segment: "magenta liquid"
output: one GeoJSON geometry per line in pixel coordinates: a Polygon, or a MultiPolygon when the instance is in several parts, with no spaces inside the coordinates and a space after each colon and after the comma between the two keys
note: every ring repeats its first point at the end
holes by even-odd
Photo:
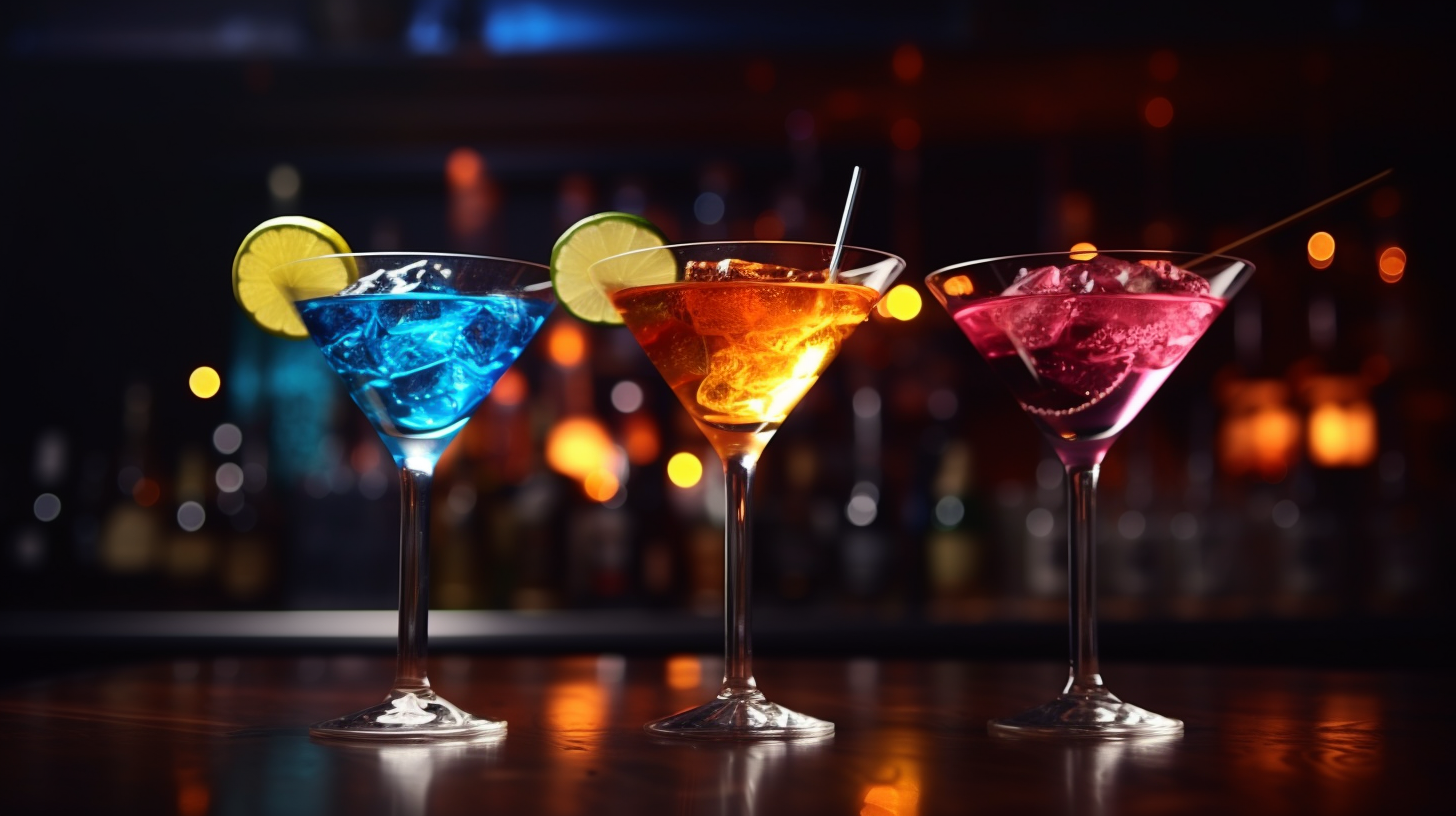
{"type": "Polygon", "coordinates": [[[995,297],[973,302],[954,315],[955,321],[1069,463],[1099,463],[1118,435],[1149,400],[1222,309],[1224,302],[1207,296],[1172,293],[1151,294],[1035,294],[995,297]]]}

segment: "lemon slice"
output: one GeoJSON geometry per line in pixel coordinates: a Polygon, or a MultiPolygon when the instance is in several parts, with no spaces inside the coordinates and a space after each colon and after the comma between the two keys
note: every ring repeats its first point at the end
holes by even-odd
{"type": "Polygon", "coordinates": [[[237,302],[259,327],[272,334],[292,339],[306,338],[308,333],[293,305],[289,292],[316,291],[322,296],[336,292],[357,280],[357,268],[350,258],[330,258],[284,270],[279,268],[293,261],[350,252],[348,245],[337,231],[322,222],[302,216],[282,216],[262,222],[245,237],[235,256],[232,268],[233,291],[237,302]]]}
{"type": "MultiPolygon", "coordinates": [[[[667,243],[661,232],[650,222],[640,216],[619,212],[603,212],[585,218],[568,229],[557,241],[552,251],[550,267],[552,280],[558,301],[571,313],[585,322],[608,325],[621,325],[623,321],[603,290],[591,278],[587,271],[596,262],[611,256],[636,250],[663,246],[667,243]]],[[[672,282],[678,279],[677,263],[671,251],[644,252],[598,271],[608,277],[600,282],[612,289],[672,282]]]]}

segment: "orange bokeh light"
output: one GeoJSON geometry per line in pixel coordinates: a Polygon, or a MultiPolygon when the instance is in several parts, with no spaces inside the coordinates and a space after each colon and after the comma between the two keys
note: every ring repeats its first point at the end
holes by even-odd
{"type": "Polygon", "coordinates": [[[923,56],[918,48],[912,44],[904,44],[897,48],[892,59],[892,69],[897,79],[905,83],[912,83],[919,79],[922,74],[924,66],[923,56]]]}
{"type": "Polygon", "coordinates": [[[1362,400],[1344,404],[1331,402],[1318,405],[1310,411],[1307,442],[1311,461],[1318,466],[1330,468],[1366,466],[1375,459],[1377,448],[1377,420],[1375,410],[1369,402],[1362,400]]]}
{"type": "Polygon", "coordinates": [[[458,147],[449,154],[446,163],[446,176],[448,184],[453,188],[460,189],[474,186],[482,180],[485,169],[485,161],[479,152],[469,147],[458,147]]]}
{"type": "Polygon", "coordinates": [[[763,213],[756,219],[753,229],[755,238],[759,240],[781,240],[785,235],[785,226],[783,220],[775,211],[770,210],[763,213]]]}
{"type": "Polygon", "coordinates": [[[1335,253],[1335,241],[1331,233],[1320,231],[1312,234],[1307,243],[1307,253],[1312,262],[1318,262],[1328,264],[1332,259],[1335,253]]]}
{"type": "Polygon", "coordinates": [[[899,149],[903,151],[912,151],[920,144],[922,134],[921,127],[913,118],[900,118],[893,123],[890,134],[892,143],[899,149]]]}
{"type": "Polygon", "coordinates": [[[1394,283],[1402,279],[1407,260],[1405,251],[1396,245],[1386,249],[1381,253],[1378,264],[1381,279],[1388,283],[1394,283]]]}
{"type": "Polygon", "coordinates": [[[626,417],[623,422],[623,442],[629,461],[634,465],[645,465],[657,460],[661,450],[660,435],[654,420],[645,412],[637,412],[626,417]]]}
{"type": "Polygon", "coordinates": [[[597,470],[587,475],[582,483],[585,494],[594,501],[603,502],[608,501],[616,495],[620,488],[620,481],[612,472],[605,470],[597,470]]]}
{"type": "Polygon", "coordinates": [[[943,289],[946,295],[958,297],[967,296],[974,292],[974,284],[968,276],[964,275],[958,275],[946,280],[943,285],[943,289]]]}
{"type": "Polygon", "coordinates": [[[1163,128],[1170,124],[1174,116],[1174,108],[1171,102],[1163,97],[1155,97],[1147,102],[1143,111],[1144,117],[1148,124],[1155,128],[1163,128]]]}
{"type": "Polygon", "coordinates": [[[584,480],[590,475],[599,471],[614,471],[616,451],[611,439],[598,421],[587,417],[574,417],[561,420],[547,435],[545,451],[547,463],[558,472],[578,480],[584,480]]]}
{"type": "Polygon", "coordinates": [[[510,407],[520,405],[526,398],[528,394],[528,384],[525,376],[514,368],[508,368],[502,375],[495,385],[490,395],[490,399],[500,405],[510,407]]]}
{"type": "Polygon", "coordinates": [[[689,690],[698,688],[702,680],[702,665],[700,660],[696,657],[688,655],[679,655],[668,658],[666,665],[666,682],[670,688],[680,690],[689,690]]]}
{"type": "Polygon", "coordinates": [[[1077,261],[1086,261],[1091,260],[1096,257],[1097,246],[1089,242],[1077,242],[1070,248],[1070,259],[1077,261]]]}
{"type": "Polygon", "coordinates": [[[550,359],[559,366],[570,368],[581,363],[586,353],[586,336],[576,321],[564,320],[556,323],[548,336],[547,349],[550,359]]]}

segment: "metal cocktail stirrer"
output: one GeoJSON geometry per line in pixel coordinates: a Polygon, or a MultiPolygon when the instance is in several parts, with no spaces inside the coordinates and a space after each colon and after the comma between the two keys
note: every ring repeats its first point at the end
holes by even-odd
{"type": "Polygon", "coordinates": [[[846,203],[836,242],[829,266],[829,282],[833,283],[837,278],[859,183],[860,177],[860,166],[854,166],[846,203]]]}

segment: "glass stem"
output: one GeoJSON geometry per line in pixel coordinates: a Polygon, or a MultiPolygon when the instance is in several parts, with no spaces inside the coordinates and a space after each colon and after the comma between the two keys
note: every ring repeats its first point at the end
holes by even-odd
{"type": "Polygon", "coordinates": [[[719,696],[738,696],[755,692],[757,687],[752,671],[751,620],[751,485],[758,458],[756,454],[737,453],[724,458],[726,504],[725,555],[725,674],[719,696]]]}
{"type": "Polygon", "coordinates": [[[411,460],[401,470],[401,534],[398,657],[394,690],[415,693],[430,691],[426,668],[429,597],[429,508],[433,469],[421,466],[417,460],[411,460]]]}
{"type": "Polygon", "coordinates": [[[1085,693],[1104,688],[1098,660],[1097,633],[1095,528],[1096,517],[1095,508],[1096,488],[1100,466],[1072,465],[1067,466],[1069,509],[1068,550],[1070,664],[1069,680],[1063,693],[1085,693]]]}

